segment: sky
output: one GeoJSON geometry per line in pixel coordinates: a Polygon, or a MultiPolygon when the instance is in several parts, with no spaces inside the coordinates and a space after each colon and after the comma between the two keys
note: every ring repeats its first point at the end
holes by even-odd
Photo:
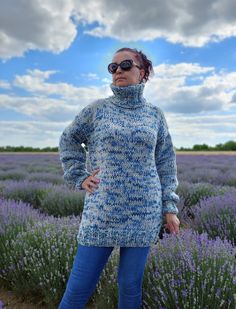
{"type": "Polygon", "coordinates": [[[0,146],[10,146],[53,147],[58,146],[59,138],[66,126],[71,123],[81,109],[99,98],[104,98],[113,94],[110,87],[112,79],[107,67],[117,49],[124,47],[135,48],[142,51],[152,62],[155,75],[145,84],[144,95],[147,101],[162,109],[166,118],[173,143],[176,148],[185,147],[206,143],[211,146],[236,139],[236,0],[195,0],[187,1],[175,0],[171,1],[151,0],[144,1],[118,0],[33,0],[0,0],[0,146]]]}

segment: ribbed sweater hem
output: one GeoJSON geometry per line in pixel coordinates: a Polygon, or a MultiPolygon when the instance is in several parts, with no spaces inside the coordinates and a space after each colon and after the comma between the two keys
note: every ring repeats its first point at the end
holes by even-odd
{"type": "Polygon", "coordinates": [[[100,229],[96,227],[87,226],[80,229],[77,236],[77,242],[82,245],[89,246],[97,246],[112,247],[116,246],[125,247],[145,247],[157,244],[159,240],[159,234],[161,227],[161,223],[154,231],[150,233],[150,230],[138,230],[140,231],[129,229],[131,230],[121,230],[117,231],[117,229],[100,229]]]}

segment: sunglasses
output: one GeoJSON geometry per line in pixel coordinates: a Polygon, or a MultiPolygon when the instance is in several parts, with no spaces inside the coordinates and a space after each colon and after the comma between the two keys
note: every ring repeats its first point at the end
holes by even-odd
{"type": "Polygon", "coordinates": [[[137,68],[141,69],[141,67],[135,63],[132,59],[126,59],[128,60],[124,60],[119,64],[115,63],[111,63],[108,65],[108,69],[109,73],[114,74],[118,68],[120,66],[122,70],[128,71],[134,66],[139,67],[137,68]]]}

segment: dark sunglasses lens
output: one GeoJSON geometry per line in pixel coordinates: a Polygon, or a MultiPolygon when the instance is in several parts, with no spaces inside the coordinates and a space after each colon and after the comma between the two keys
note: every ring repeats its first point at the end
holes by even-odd
{"type": "Polygon", "coordinates": [[[125,60],[121,62],[120,67],[124,70],[129,70],[132,66],[132,62],[128,60],[125,60]]]}
{"type": "Polygon", "coordinates": [[[118,67],[118,65],[114,63],[111,63],[110,65],[109,63],[108,70],[111,74],[115,73],[118,67]]]}
{"type": "MultiPolygon", "coordinates": [[[[125,60],[121,62],[120,65],[121,69],[124,70],[130,70],[132,66],[132,61],[130,60],[125,60]]],[[[114,63],[110,63],[108,66],[108,71],[112,74],[114,74],[116,71],[118,67],[118,64],[114,63]]]]}

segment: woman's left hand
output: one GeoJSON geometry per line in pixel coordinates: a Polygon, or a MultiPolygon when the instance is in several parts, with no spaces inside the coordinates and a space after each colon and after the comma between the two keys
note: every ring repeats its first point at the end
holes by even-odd
{"type": "Polygon", "coordinates": [[[164,224],[165,228],[169,228],[167,229],[171,232],[170,233],[174,234],[178,234],[179,232],[179,226],[180,222],[176,214],[168,213],[166,213],[165,218],[166,218],[166,222],[168,223],[164,224]]]}

